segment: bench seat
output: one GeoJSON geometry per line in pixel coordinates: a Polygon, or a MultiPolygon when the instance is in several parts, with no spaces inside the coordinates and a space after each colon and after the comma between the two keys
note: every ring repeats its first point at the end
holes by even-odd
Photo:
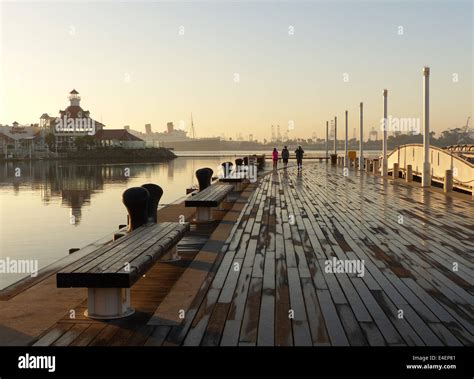
{"type": "Polygon", "coordinates": [[[56,276],[58,288],[82,287],[89,288],[88,309],[88,316],[95,318],[118,318],[133,313],[130,307],[130,297],[129,288],[145,274],[156,261],[165,257],[170,258],[174,256],[177,244],[189,229],[189,223],[184,223],[165,222],[156,224],[149,224],[142,226],[118,239],[106,245],[99,248],[58,272],[56,276]]]}
{"type": "Polygon", "coordinates": [[[230,184],[216,184],[210,186],[185,200],[185,207],[197,207],[197,214],[196,221],[212,221],[211,207],[218,207],[223,200],[234,190],[234,186],[230,184]]]}

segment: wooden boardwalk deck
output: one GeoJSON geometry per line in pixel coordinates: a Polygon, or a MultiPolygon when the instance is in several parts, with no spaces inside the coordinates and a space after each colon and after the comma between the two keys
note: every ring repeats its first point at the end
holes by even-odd
{"type": "MultiPolygon", "coordinates": [[[[194,299],[186,305],[184,319],[175,323],[148,323],[154,308],[158,307],[160,301],[156,299],[146,304],[147,312],[137,314],[130,331],[130,318],[109,323],[85,320],[81,322],[64,320],[42,336],[39,344],[80,345],[90,344],[239,346],[382,345],[453,346],[474,344],[473,299],[474,211],[471,201],[446,196],[435,191],[425,191],[400,181],[387,180],[351,170],[348,177],[343,176],[342,168],[323,163],[306,164],[301,174],[294,168],[274,172],[263,177],[242,207],[225,242],[220,244],[214,266],[196,291],[194,299]],[[326,261],[334,257],[341,260],[364,260],[365,271],[363,277],[353,273],[328,273],[324,271],[326,261]],[[86,328],[98,329],[92,340],[84,341],[86,328]]],[[[158,285],[154,283],[148,290],[152,298],[158,285]]],[[[180,296],[179,291],[167,295],[180,296]]]]}

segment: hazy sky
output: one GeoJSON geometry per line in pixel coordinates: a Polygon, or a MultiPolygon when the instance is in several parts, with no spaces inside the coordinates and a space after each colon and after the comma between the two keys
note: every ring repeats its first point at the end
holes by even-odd
{"type": "Polygon", "coordinates": [[[43,112],[55,115],[68,104],[67,94],[74,87],[82,95],[82,106],[109,128],[121,128],[125,125],[144,131],[144,123],[151,123],[154,130],[163,131],[168,121],[189,123],[192,111],[198,136],[223,135],[234,138],[240,132],[245,138],[251,133],[259,139],[270,137],[270,125],[280,125],[283,132],[293,120],[295,128],[289,132],[289,137],[325,137],[325,120],[338,116],[338,133],[342,139],[344,110],[349,109],[349,137],[358,125],[359,102],[364,101],[366,130],[378,126],[382,113],[382,89],[389,89],[389,114],[395,117],[422,117],[422,66],[431,66],[431,126],[436,131],[464,125],[473,108],[473,49],[472,2],[393,1],[307,2],[178,2],[42,2],[0,3],[1,60],[2,68],[0,123],[36,123],[43,112]],[[455,73],[459,81],[452,81],[455,73]]]}

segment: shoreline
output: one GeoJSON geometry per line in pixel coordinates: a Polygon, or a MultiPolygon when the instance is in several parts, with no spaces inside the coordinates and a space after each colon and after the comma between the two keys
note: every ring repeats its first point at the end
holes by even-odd
{"type": "Polygon", "coordinates": [[[171,150],[164,148],[130,149],[114,148],[112,149],[105,149],[85,150],[66,153],[66,155],[59,156],[37,157],[13,158],[0,158],[0,163],[14,162],[45,161],[91,161],[100,160],[104,162],[124,163],[133,162],[137,162],[144,163],[153,160],[156,162],[165,162],[173,160],[178,157],[171,150]]]}

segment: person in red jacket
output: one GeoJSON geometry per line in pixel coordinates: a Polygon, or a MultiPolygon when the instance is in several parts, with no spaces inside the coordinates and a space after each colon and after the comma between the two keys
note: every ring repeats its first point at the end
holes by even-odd
{"type": "Polygon", "coordinates": [[[276,150],[276,146],[273,150],[272,154],[273,166],[274,169],[277,169],[278,163],[279,154],[277,148],[276,150]]]}

